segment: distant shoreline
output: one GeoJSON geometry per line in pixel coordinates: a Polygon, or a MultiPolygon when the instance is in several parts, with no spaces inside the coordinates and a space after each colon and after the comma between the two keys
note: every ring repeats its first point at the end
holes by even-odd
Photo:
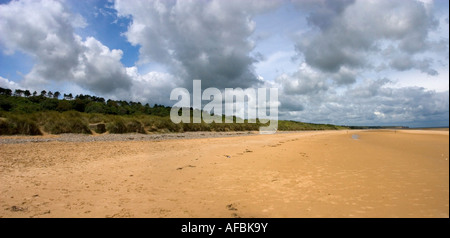
{"type": "Polygon", "coordinates": [[[449,131],[449,127],[421,127],[417,128],[409,128],[405,130],[429,130],[444,131],[449,131]]]}

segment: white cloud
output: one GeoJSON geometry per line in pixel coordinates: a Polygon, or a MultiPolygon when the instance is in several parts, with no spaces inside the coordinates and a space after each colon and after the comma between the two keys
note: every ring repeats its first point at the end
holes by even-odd
{"type": "Polygon", "coordinates": [[[13,90],[16,89],[20,88],[20,86],[16,83],[14,81],[10,81],[7,79],[0,76],[0,87],[13,90]]]}
{"type": "Polygon", "coordinates": [[[85,18],[83,18],[80,14],[76,14],[70,19],[72,19],[71,22],[73,27],[76,28],[84,28],[88,26],[88,24],[85,18]]]}
{"type": "Polygon", "coordinates": [[[78,27],[85,25],[81,17],[71,18],[77,15],[70,12],[61,1],[43,0],[41,1],[14,1],[0,7],[0,28],[1,42],[9,52],[19,50],[31,56],[35,60],[35,65],[20,84],[26,87],[41,87],[53,81],[67,81],[74,82],[88,90],[101,94],[113,93],[118,90],[128,90],[131,84],[131,80],[126,73],[125,69],[120,61],[122,54],[122,50],[111,50],[93,37],[89,37],[84,41],[74,33],[74,22],[78,27]]]}
{"type": "Polygon", "coordinates": [[[147,102],[154,104],[172,105],[174,102],[170,100],[170,94],[171,90],[177,87],[177,85],[181,84],[180,79],[175,77],[171,74],[159,72],[151,72],[142,75],[138,73],[137,67],[130,67],[126,69],[129,76],[133,79],[132,84],[130,90],[133,93],[130,95],[118,95],[119,97],[125,98],[129,98],[134,101],[147,102]]]}

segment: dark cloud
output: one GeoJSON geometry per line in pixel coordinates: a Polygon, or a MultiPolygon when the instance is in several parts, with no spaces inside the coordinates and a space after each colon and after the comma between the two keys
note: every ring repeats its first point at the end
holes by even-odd
{"type": "Polygon", "coordinates": [[[282,119],[294,119],[309,122],[341,124],[356,125],[377,125],[434,126],[439,125],[444,126],[448,126],[449,114],[449,96],[448,92],[440,92],[430,91],[423,88],[415,87],[394,88],[390,85],[391,81],[385,78],[377,80],[367,80],[361,84],[338,93],[333,90],[324,91],[318,96],[313,98],[303,95],[296,95],[288,98],[280,97],[281,104],[280,113],[282,119]],[[293,110],[296,105],[304,110],[293,110]],[[288,103],[283,103],[284,99],[288,103]]]}
{"type": "Polygon", "coordinates": [[[313,26],[319,27],[320,29],[324,30],[330,27],[333,23],[334,19],[338,17],[345,9],[348,6],[354,3],[356,0],[293,0],[293,2],[296,7],[309,13],[309,14],[306,18],[309,24],[313,26]]]}
{"type": "Polygon", "coordinates": [[[433,69],[431,63],[432,65],[433,60],[429,58],[425,58],[420,60],[416,60],[406,55],[402,55],[394,58],[390,61],[390,66],[395,69],[400,71],[404,71],[412,69],[417,69],[424,73],[426,73],[430,75],[437,75],[438,73],[437,71],[433,69]]]}
{"type": "Polygon", "coordinates": [[[230,1],[215,0],[211,1],[131,1],[116,1],[115,7],[120,15],[131,17],[132,23],[125,34],[130,42],[136,45],[140,45],[140,55],[141,61],[155,62],[162,63],[168,66],[173,74],[185,80],[185,86],[191,85],[193,79],[201,79],[204,86],[221,88],[228,87],[249,87],[259,83],[254,73],[253,65],[259,57],[252,57],[251,52],[254,48],[254,43],[248,39],[254,31],[255,24],[252,20],[252,16],[257,13],[272,8],[278,4],[276,1],[230,1]]]}
{"type": "Polygon", "coordinates": [[[402,1],[317,1],[299,0],[294,3],[303,11],[308,13],[308,23],[314,27],[296,38],[296,50],[305,61],[296,72],[279,76],[276,81],[279,85],[281,92],[280,100],[281,104],[280,114],[283,119],[295,118],[300,121],[368,125],[390,125],[394,124],[415,126],[428,123],[437,123],[441,125],[448,125],[448,92],[436,92],[416,87],[395,88],[391,80],[384,78],[376,80],[362,80],[363,72],[373,69],[380,71],[408,71],[414,69],[429,75],[437,75],[435,59],[428,56],[436,52],[448,52],[448,39],[430,40],[429,33],[437,28],[437,23],[429,7],[420,2],[402,1]]]}
{"type": "Polygon", "coordinates": [[[355,72],[344,67],[342,67],[338,73],[333,74],[330,76],[333,81],[339,86],[344,85],[348,85],[352,84],[356,82],[356,78],[357,76],[355,72]]]}
{"type": "MultiPolygon", "coordinates": [[[[354,2],[348,1],[319,1],[321,8],[310,8],[310,23],[317,26],[318,30],[312,30],[301,35],[298,40],[296,46],[297,51],[301,54],[309,65],[326,72],[338,72],[342,66],[355,69],[372,67],[370,56],[376,55],[387,41],[393,46],[393,55],[384,56],[390,59],[399,54],[406,54],[411,57],[430,50],[435,43],[428,38],[429,32],[438,26],[438,22],[422,3],[417,1],[405,1],[401,0],[391,1],[358,1],[354,2]]],[[[435,75],[436,71],[431,68],[432,60],[418,58],[416,62],[401,70],[417,68],[428,74],[435,75]]],[[[393,69],[400,69],[394,64],[393,69]]]]}

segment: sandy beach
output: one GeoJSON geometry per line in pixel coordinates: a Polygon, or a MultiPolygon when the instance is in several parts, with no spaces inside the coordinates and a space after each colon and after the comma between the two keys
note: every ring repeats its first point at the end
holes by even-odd
{"type": "MultiPolygon", "coordinates": [[[[164,140],[82,141],[69,142],[55,140],[0,144],[0,217],[245,217],[445,217],[449,218],[449,132],[428,130],[401,130],[347,131],[336,131],[298,132],[282,134],[164,140]]],[[[19,140],[25,137],[8,137],[7,140],[19,140]]]]}

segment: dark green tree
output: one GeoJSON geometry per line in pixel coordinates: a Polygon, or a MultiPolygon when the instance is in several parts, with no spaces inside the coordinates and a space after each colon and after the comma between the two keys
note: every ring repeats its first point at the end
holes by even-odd
{"type": "Polygon", "coordinates": [[[16,89],[14,93],[14,96],[21,97],[23,95],[24,91],[19,89],[16,89]]]}
{"type": "Polygon", "coordinates": [[[66,100],[60,100],[56,109],[56,110],[61,112],[66,111],[72,110],[73,109],[72,104],[70,101],[66,100]]]}
{"type": "Polygon", "coordinates": [[[3,95],[10,96],[12,95],[12,91],[11,89],[1,88],[0,86],[0,94],[3,95]]]}

